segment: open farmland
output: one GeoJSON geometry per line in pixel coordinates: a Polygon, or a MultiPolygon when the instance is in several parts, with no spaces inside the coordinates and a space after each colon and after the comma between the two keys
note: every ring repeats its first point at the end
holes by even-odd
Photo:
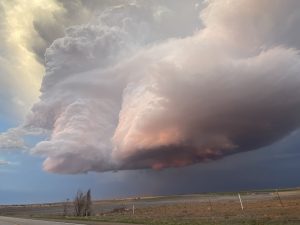
{"type": "Polygon", "coordinates": [[[68,216],[63,218],[63,203],[27,205],[22,205],[0,206],[0,215],[9,216],[44,218],[56,220],[69,220],[89,224],[102,224],[98,221],[104,221],[146,224],[226,224],[230,225],[241,224],[300,224],[300,190],[282,190],[277,193],[274,189],[270,191],[254,192],[247,192],[241,193],[244,210],[241,209],[241,205],[237,193],[210,194],[146,197],[93,201],[93,216],[86,218],[79,218],[73,217],[73,205],[69,202],[67,210],[68,216]]]}

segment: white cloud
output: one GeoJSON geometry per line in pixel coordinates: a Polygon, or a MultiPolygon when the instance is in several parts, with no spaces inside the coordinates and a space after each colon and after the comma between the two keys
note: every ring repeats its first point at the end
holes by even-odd
{"type": "Polygon", "coordinates": [[[6,114],[13,116],[20,121],[38,98],[40,84],[44,70],[43,66],[36,60],[35,55],[30,49],[29,46],[33,39],[37,42],[41,41],[34,31],[32,23],[34,17],[38,11],[43,12],[48,15],[54,10],[55,6],[49,2],[47,11],[44,6],[39,5],[35,2],[13,1],[2,1],[0,4],[0,34],[1,38],[0,49],[1,54],[0,59],[0,77],[1,99],[3,108],[1,112],[5,111],[6,114]]]}
{"type": "Polygon", "coordinates": [[[6,166],[12,164],[8,161],[0,159],[0,168],[2,166],[6,166]]]}
{"type": "Polygon", "coordinates": [[[93,15],[88,8],[83,5],[81,1],[63,1],[49,0],[46,5],[41,1],[31,1],[16,0],[12,1],[0,1],[0,35],[1,39],[0,48],[0,101],[2,106],[1,113],[18,121],[22,121],[40,94],[39,90],[44,72],[44,57],[45,49],[57,38],[64,36],[64,29],[69,26],[87,22],[93,15]]]}
{"type": "Polygon", "coordinates": [[[10,129],[4,133],[0,134],[0,149],[8,149],[12,148],[17,149],[21,149],[25,148],[25,143],[23,139],[23,136],[26,134],[24,130],[20,128],[12,128],[10,129]]]}
{"type": "Polygon", "coordinates": [[[276,1],[276,5],[268,1],[225,1],[207,1],[207,6],[201,13],[202,23],[196,16],[199,10],[194,1],[184,4],[184,16],[180,14],[183,5],[178,3],[159,4],[155,1],[136,4],[125,4],[106,9],[88,23],[84,25],[69,27],[64,38],[56,39],[46,52],[46,72],[42,85],[40,100],[35,104],[22,129],[44,129],[51,133],[48,140],[42,141],[35,146],[31,152],[45,157],[44,168],[49,171],[61,173],[77,173],[91,171],[102,171],[119,169],[160,168],[186,165],[219,158],[233,153],[251,150],[271,144],[298,128],[300,124],[300,92],[300,72],[299,41],[296,37],[300,25],[297,12],[300,8],[298,1],[276,1]],[[180,20],[187,16],[186,24],[180,20]]]}

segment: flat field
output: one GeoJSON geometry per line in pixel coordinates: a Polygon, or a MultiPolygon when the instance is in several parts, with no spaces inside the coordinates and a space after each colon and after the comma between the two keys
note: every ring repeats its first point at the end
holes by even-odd
{"type": "Polygon", "coordinates": [[[191,225],[195,224],[204,224],[208,225],[213,224],[236,225],[240,224],[263,225],[281,225],[286,224],[291,225],[300,224],[300,189],[278,190],[244,192],[240,193],[243,205],[243,211],[237,193],[200,194],[190,195],[168,196],[138,197],[134,198],[94,201],[93,204],[93,216],[80,218],[73,216],[73,206],[70,201],[67,206],[67,216],[63,216],[63,209],[64,203],[41,204],[27,205],[12,205],[0,206],[0,215],[7,216],[22,217],[41,218],[50,220],[79,222],[85,224],[101,224],[101,222],[118,222],[136,224],[164,225],[179,224],[191,225]]]}

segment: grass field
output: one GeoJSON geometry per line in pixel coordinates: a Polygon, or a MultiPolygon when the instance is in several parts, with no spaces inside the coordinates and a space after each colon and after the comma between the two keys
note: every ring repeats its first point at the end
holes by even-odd
{"type": "Polygon", "coordinates": [[[271,190],[256,192],[247,192],[241,193],[244,209],[242,211],[237,193],[207,194],[192,195],[170,196],[147,197],[97,201],[93,201],[93,216],[86,218],[72,217],[73,211],[72,202],[68,206],[68,217],[62,217],[63,207],[62,203],[36,205],[28,205],[0,206],[0,215],[42,218],[57,220],[79,221],[88,224],[100,224],[99,221],[121,222],[135,224],[165,225],[178,224],[190,225],[197,224],[217,224],[236,225],[240,224],[259,225],[277,225],[286,224],[291,225],[300,224],[300,190],[296,189],[292,190],[279,190],[279,197],[275,190],[271,190]],[[132,209],[134,204],[134,215],[132,209]]]}

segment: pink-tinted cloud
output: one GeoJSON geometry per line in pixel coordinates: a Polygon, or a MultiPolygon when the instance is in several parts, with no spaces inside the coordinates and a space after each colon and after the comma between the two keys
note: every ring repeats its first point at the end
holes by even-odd
{"type": "MultiPolygon", "coordinates": [[[[185,26],[179,22],[180,6],[142,3],[128,4],[108,9],[87,24],[68,28],[65,37],[56,40],[46,51],[46,73],[42,84],[40,101],[36,103],[24,126],[24,129],[43,129],[50,132],[49,138],[37,144],[31,152],[45,157],[44,168],[49,171],[60,173],[77,173],[81,172],[147,168],[160,169],[168,167],[178,167],[216,159],[239,152],[254,150],[271,144],[297,129],[300,124],[300,75],[300,61],[299,52],[300,42],[296,37],[300,28],[298,12],[300,5],[299,1],[255,1],[251,0],[233,1],[215,1],[206,2],[198,20],[190,31],[179,32],[185,26]]],[[[190,17],[200,10],[198,6],[189,1],[190,6],[185,9],[185,16],[190,17]]]]}

